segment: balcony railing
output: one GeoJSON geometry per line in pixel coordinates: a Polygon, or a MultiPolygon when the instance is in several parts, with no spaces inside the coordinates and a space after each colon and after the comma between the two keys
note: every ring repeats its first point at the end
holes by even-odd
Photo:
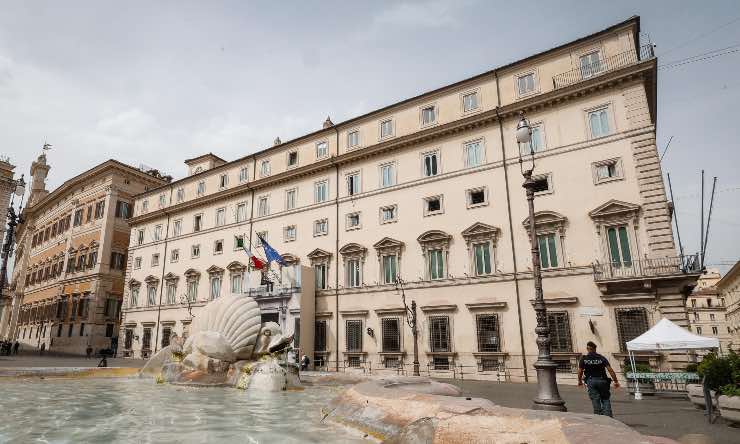
{"type": "Polygon", "coordinates": [[[594,281],[602,281],[654,277],[666,277],[700,272],[700,268],[698,255],[647,259],[617,262],[599,263],[593,265],[594,281]]]}
{"type": "Polygon", "coordinates": [[[654,57],[653,45],[645,45],[636,50],[632,50],[609,57],[586,63],[581,62],[581,67],[553,76],[553,87],[556,89],[571,85],[612,71],[650,59],[654,57]]]}

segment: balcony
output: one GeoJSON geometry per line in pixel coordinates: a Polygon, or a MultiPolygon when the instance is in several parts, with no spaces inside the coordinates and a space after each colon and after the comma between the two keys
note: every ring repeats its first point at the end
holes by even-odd
{"type": "Polygon", "coordinates": [[[654,58],[654,51],[652,45],[645,45],[636,50],[632,50],[625,52],[589,63],[581,62],[581,67],[553,76],[553,89],[557,89],[572,85],[584,80],[587,80],[624,67],[636,64],[642,61],[654,58]]]}
{"type": "Polygon", "coordinates": [[[641,279],[667,278],[701,273],[699,262],[698,254],[696,255],[634,260],[630,262],[620,262],[598,263],[593,265],[594,280],[598,282],[641,279]]]}

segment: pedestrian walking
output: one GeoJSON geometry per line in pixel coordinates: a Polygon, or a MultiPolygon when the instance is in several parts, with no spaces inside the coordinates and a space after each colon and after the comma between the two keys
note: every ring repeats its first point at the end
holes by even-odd
{"type": "Polygon", "coordinates": [[[16,340],[13,346],[13,354],[16,355],[18,354],[19,347],[20,345],[18,341],[16,340]]]}
{"type": "Polygon", "coordinates": [[[89,344],[86,349],[86,357],[87,359],[91,359],[93,351],[93,349],[89,344]]]}
{"type": "Polygon", "coordinates": [[[610,385],[613,381],[615,390],[620,387],[616,374],[605,357],[595,352],[597,347],[594,342],[590,341],[587,344],[587,355],[582,356],[579,362],[578,379],[578,386],[583,386],[584,374],[588,395],[592,402],[593,410],[594,414],[612,417],[613,416],[610,399],[610,385]],[[611,379],[607,377],[606,371],[610,373],[611,379]]]}

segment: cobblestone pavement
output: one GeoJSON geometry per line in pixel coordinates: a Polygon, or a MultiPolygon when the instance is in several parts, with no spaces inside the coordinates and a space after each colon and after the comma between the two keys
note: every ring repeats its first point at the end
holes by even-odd
{"type": "MultiPolygon", "coordinates": [[[[55,355],[41,355],[29,353],[19,353],[19,355],[7,356],[0,356],[0,368],[17,367],[17,368],[36,367],[96,367],[100,359],[96,358],[87,359],[83,356],[55,355]]],[[[122,358],[108,358],[107,362],[109,367],[130,367],[141,368],[145,364],[146,360],[122,358]]]]}
{"type": "MultiPolygon", "coordinates": [[[[714,424],[709,424],[702,410],[695,409],[684,395],[666,395],[646,396],[640,401],[634,400],[623,387],[612,391],[612,406],[615,418],[634,428],[642,434],[668,437],[686,444],[734,444],[740,442],[740,428],[732,427],[720,417],[714,424]]],[[[482,397],[502,406],[518,408],[530,408],[537,389],[536,384],[501,383],[481,381],[439,380],[459,386],[463,391],[465,396],[482,397]]],[[[591,403],[587,396],[585,389],[576,386],[560,385],[559,390],[570,412],[592,413],[591,403]]]]}

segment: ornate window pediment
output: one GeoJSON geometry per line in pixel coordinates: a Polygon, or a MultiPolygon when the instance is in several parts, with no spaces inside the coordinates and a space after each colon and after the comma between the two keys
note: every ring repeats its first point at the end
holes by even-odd
{"type": "Polygon", "coordinates": [[[200,272],[192,268],[185,271],[184,274],[187,279],[198,279],[200,276],[200,272]]]}
{"type": "Polygon", "coordinates": [[[213,265],[206,270],[209,275],[215,275],[222,274],[224,273],[224,269],[215,265],[213,265]]]}
{"type": "Polygon", "coordinates": [[[164,280],[168,282],[176,281],[179,280],[179,276],[178,276],[171,272],[169,272],[164,276],[164,280]]]}
{"type": "Polygon", "coordinates": [[[307,256],[311,262],[312,265],[315,265],[329,262],[332,256],[332,253],[326,251],[318,248],[307,254],[307,256]]]}
{"type": "Polygon", "coordinates": [[[132,278],[128,282],[129,287],[134,288],[140,287],[141,286],[141,282],[137,280],[132,278]]]}
{"type": "Polygon", "coordinates": [[[300,258],[290,253],[285,253],[281,255],[286,266],[298,265],[300,262],[300,258]]]}
{"type": "Polygon", "coordinates": [[[403,242],[387,237],[383,238],[372,246],[376,249],[378,256],[386,255],[391,254],[401,255],[401,251],[404,246],[403,242]]]}
{"type": "Polygon", "coordinates": [[[366,248],[358,244],[354,243],[349,243],[342,247],[339,251],[345,258],[354,257],[364,258],[367,250],[366,248]]]}
{"type": "Polygon", "coordinates": [[[157,284],[159,280],[154,276],[153,275],[149,275],[143,280],[149,285],[153,285],[157,284]]]}
{"type": "Polygon", "coordinates": [[[499,228],[482,223],[477,222],[461,232],[462,235],[468,245],[476,242],[487,241],[492,241],[495,246],[501,231],[499,228]]]}
{"type": "Polygon", "coordinates": [[[596,222],[599,223],[607,222],[630,221],[636,222],[640,211],[640,206],[638,205],[618,200],[612,199],[589,212],[589,216],[596,222]]]}
{"type": "MultiPolygon", "coordinates": [[[[228,264],[226,268],[231,272],[233,273],[237,272],[242,272],[246,271],[247,267],[246,265],[238,261],[232,261],[232,262],[228,264]]],[[[220,272],[223,272],[222,268],[220,272]]]]}
{"type": "MultiPolygon", "coordinates": [[[[559,213],[545,210],[546,211],[540,211],[535,213],[535,226],[536,232],[557,232],[562,235],[567,222],[567,218],[559,213]]],[[[529,228],[529,216],[521,223],[528,232],[529,228]]]]}
{"type": "Polygon", "coordinates": [[[438,230],[429,230],[418,237],[417,240],[421,245],[423,250],[431,249],[436,248],[441,248],[445,250],[449,249],[449,244],[452,238],[452,236],[442,231],[438,230]]]}

